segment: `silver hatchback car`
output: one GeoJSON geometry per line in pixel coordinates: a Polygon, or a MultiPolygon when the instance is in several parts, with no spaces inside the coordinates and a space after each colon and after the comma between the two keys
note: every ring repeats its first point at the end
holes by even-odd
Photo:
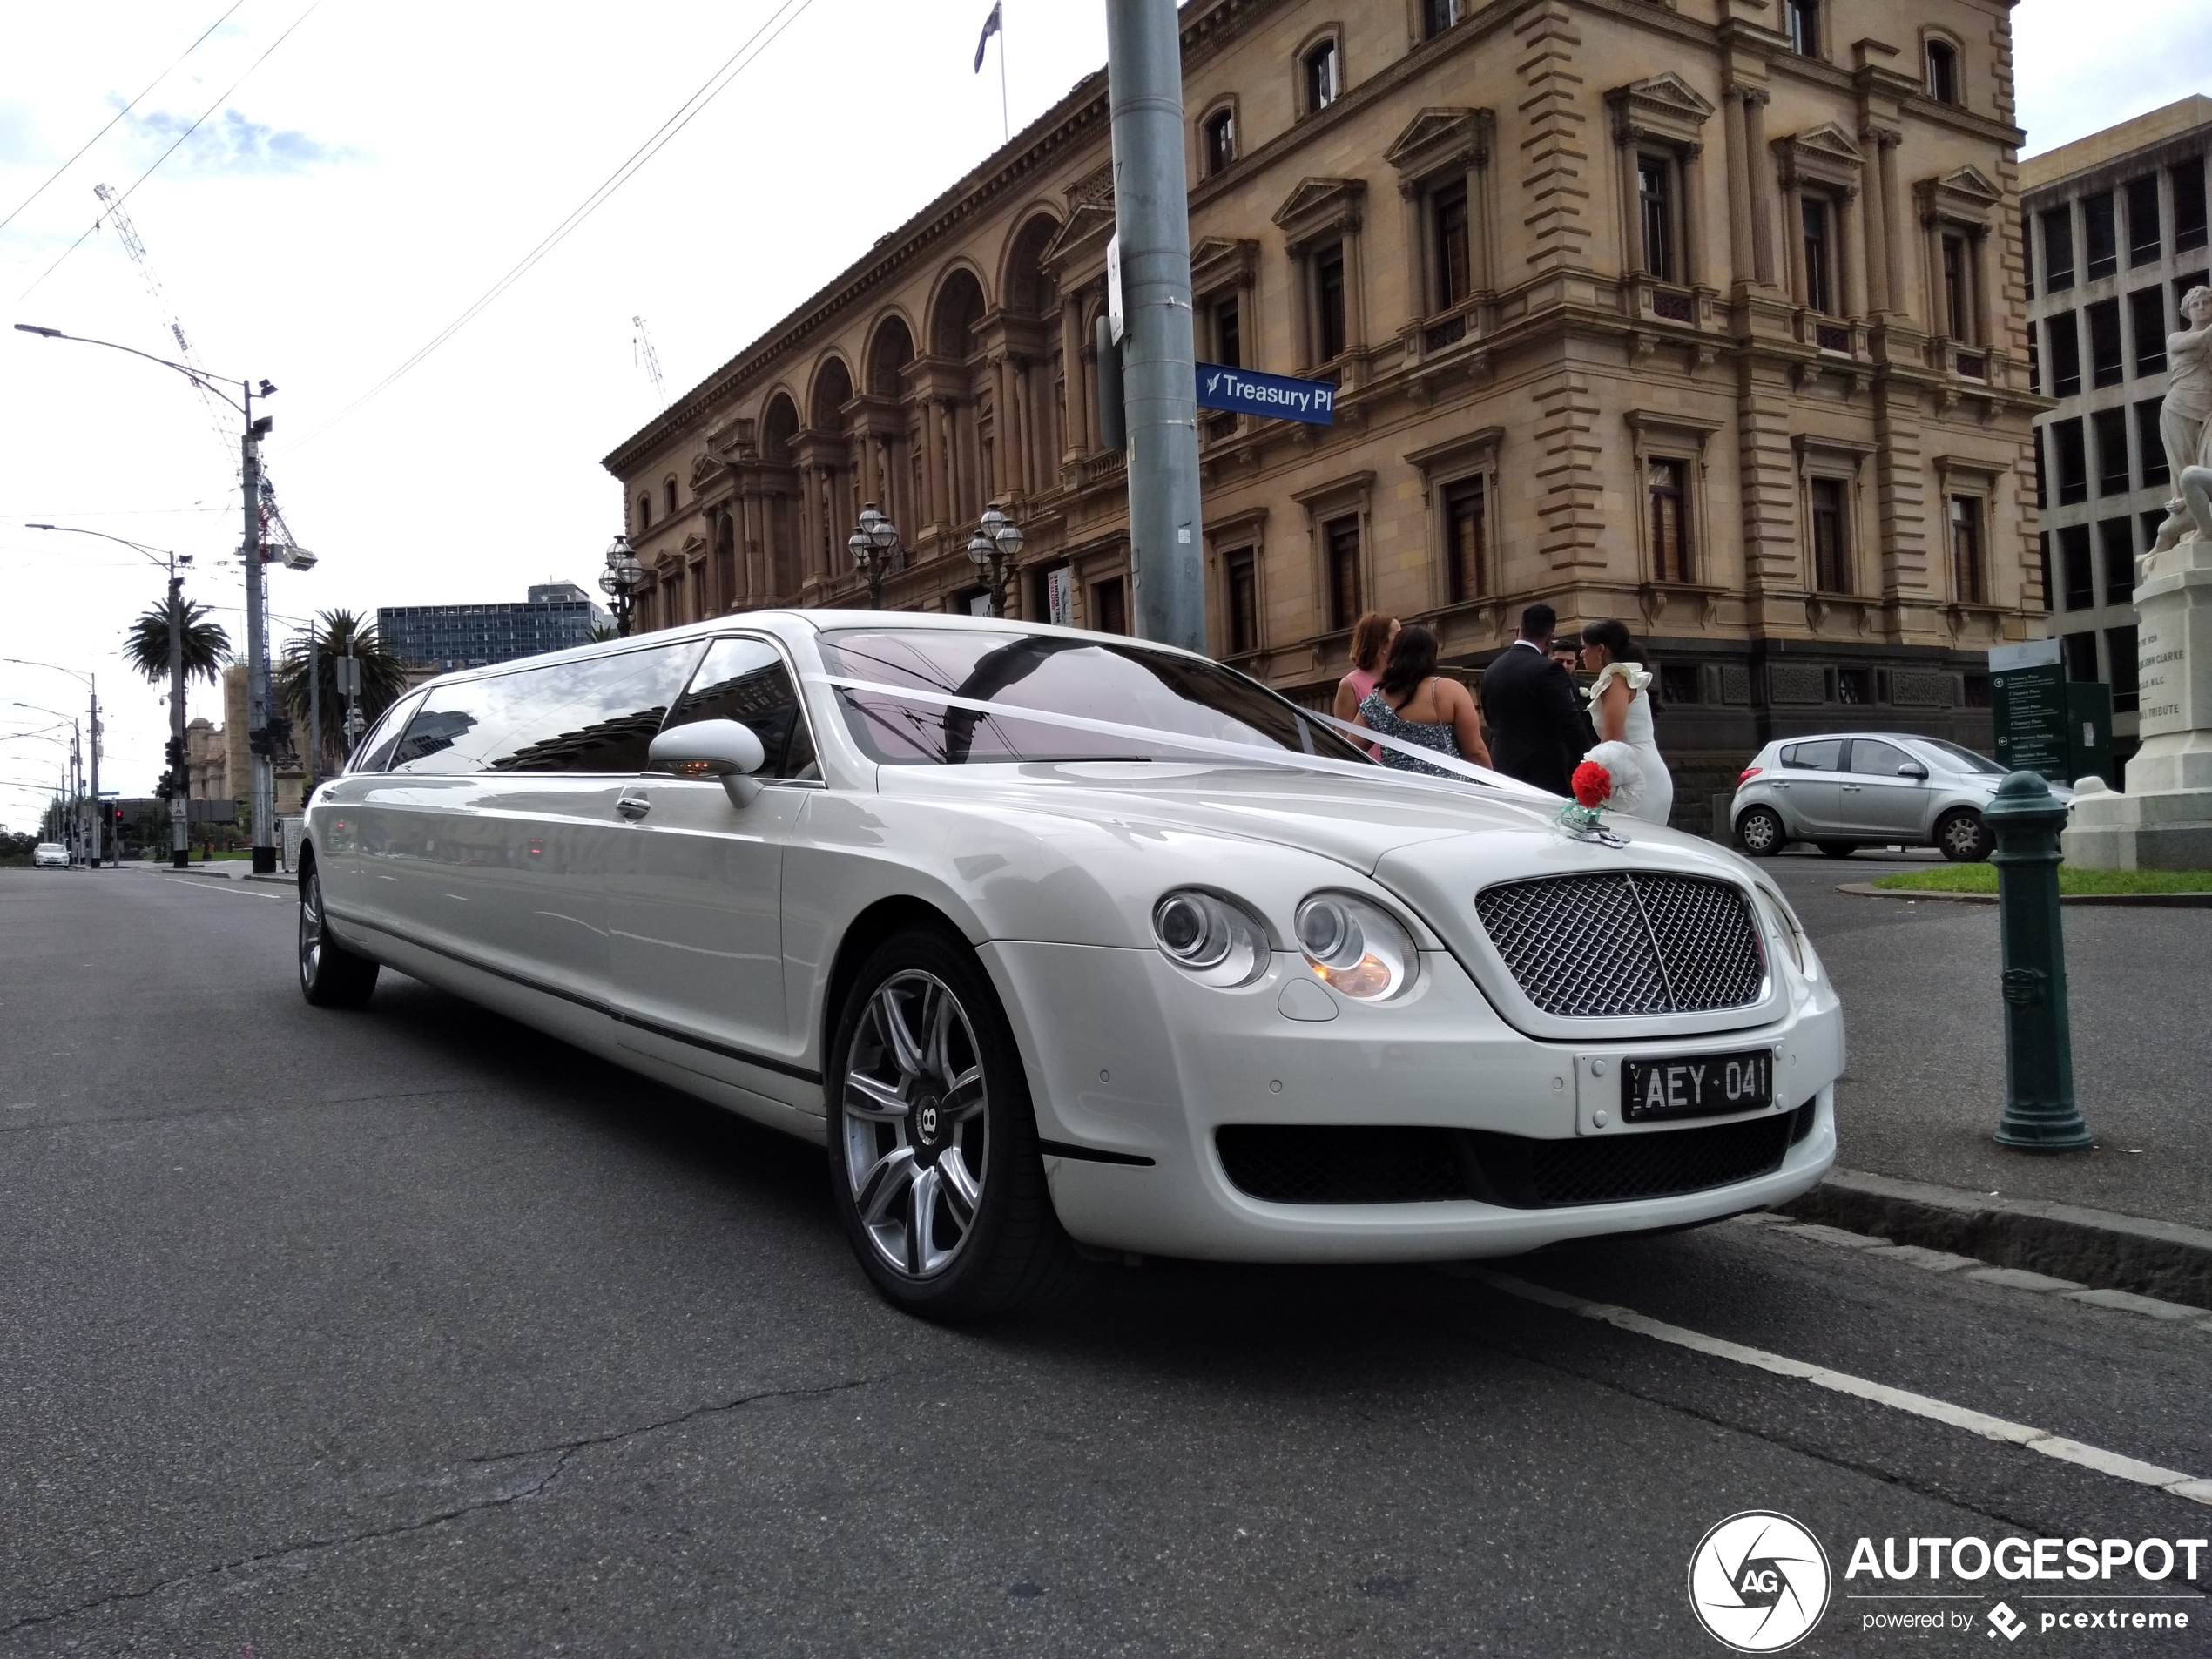
{"type": "MultiPolygon", "coordinates": [[[[1831,857],[1847,857],[1862,846],[1933,846],[1955,862],[1986,859],[1994,843],[1981,813],[2007,772],[1996,761],[1946,740],[1893,732],[1849,732],[1776,740],[1764,746],[1741,774],[1730,815],[1737,844],[1754,857],[1772,856],[1793,841],[1809,841],[1831,857]]],[[[2070,800],[2071,791],[2055,785],[2053,792],[2070,800]]]]}

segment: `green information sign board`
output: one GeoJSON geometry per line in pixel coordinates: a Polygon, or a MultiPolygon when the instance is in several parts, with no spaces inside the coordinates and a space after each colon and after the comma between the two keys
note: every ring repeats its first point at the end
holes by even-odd
{"type": "Polygon", "coordinates": [[[2070,782],[2067,681],[2057,639],[1993,649],[1990,653],[1991,685],[1996,759],[2009,770],[2034,771],[2053,782],[2070,782]]]}

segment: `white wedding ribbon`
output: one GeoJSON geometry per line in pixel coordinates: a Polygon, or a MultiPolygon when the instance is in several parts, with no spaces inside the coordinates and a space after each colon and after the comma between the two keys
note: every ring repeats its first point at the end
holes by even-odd
{"type": "MultiPolygon", "coordinates": [[[[1192,753],[1374,781],[1374,767],[1371,763],[1344,761],[1278,747],[1176,732],[1159,728],[1106,720],[830,674],[806,674],[807,683],[888,698],[941,709],[968,711],[984,716],[1013,718],[1093,734],[1173,747],[1192,753]]],[[[1555,798],[1510,776],[1309,710],[1298,711],[1345,733],[1359,744],[1375,743],[1408,755],[1451,774],[1444,779],[1390,768],[1392,780],[1438,784],[1463,781],[1476,783],[1535,808],[1555,798]]]]}

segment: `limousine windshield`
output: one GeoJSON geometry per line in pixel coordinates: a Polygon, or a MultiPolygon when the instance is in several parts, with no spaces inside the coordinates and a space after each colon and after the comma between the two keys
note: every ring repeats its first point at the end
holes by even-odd
{"type": "Polygon", "coordinates": [[[826,632],[820,644],[840,707],[853,740],[882,765],[918,765],[1189,758],[1205,752],[1177,745],[1170,734],[1364,763],[1370,757],[1305,711],[1238,674],[1202,660],[1091,639],[948,629],[854,628],[826,632]],[[1021,718],[1017,710],[1111,725],[1114,732],[1091,732],[1062,723],[1021,718]],[[1010,712],[988,712],[966,704],[987,704],[1010,712]]]}

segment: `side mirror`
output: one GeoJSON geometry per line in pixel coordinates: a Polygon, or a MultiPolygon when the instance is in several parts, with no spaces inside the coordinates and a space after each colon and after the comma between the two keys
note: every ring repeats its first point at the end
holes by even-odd
{"type": "Polygon", "coordinates": [[[649,765],[685,777],[719,779],[733,806],[745,807],[757,797],[761,785],[752,777],[765,763],[765,751],[756,733],[740,723],[725,718],[693,722],[658,734],[649,746],[649,765]]]}
{"type": "Polygon", "coordinates": [[[1898,767],[1898,776],[1925,782],[1930,775],[1925,767],[1917,763],[1909,761],[1898,767]]]}

